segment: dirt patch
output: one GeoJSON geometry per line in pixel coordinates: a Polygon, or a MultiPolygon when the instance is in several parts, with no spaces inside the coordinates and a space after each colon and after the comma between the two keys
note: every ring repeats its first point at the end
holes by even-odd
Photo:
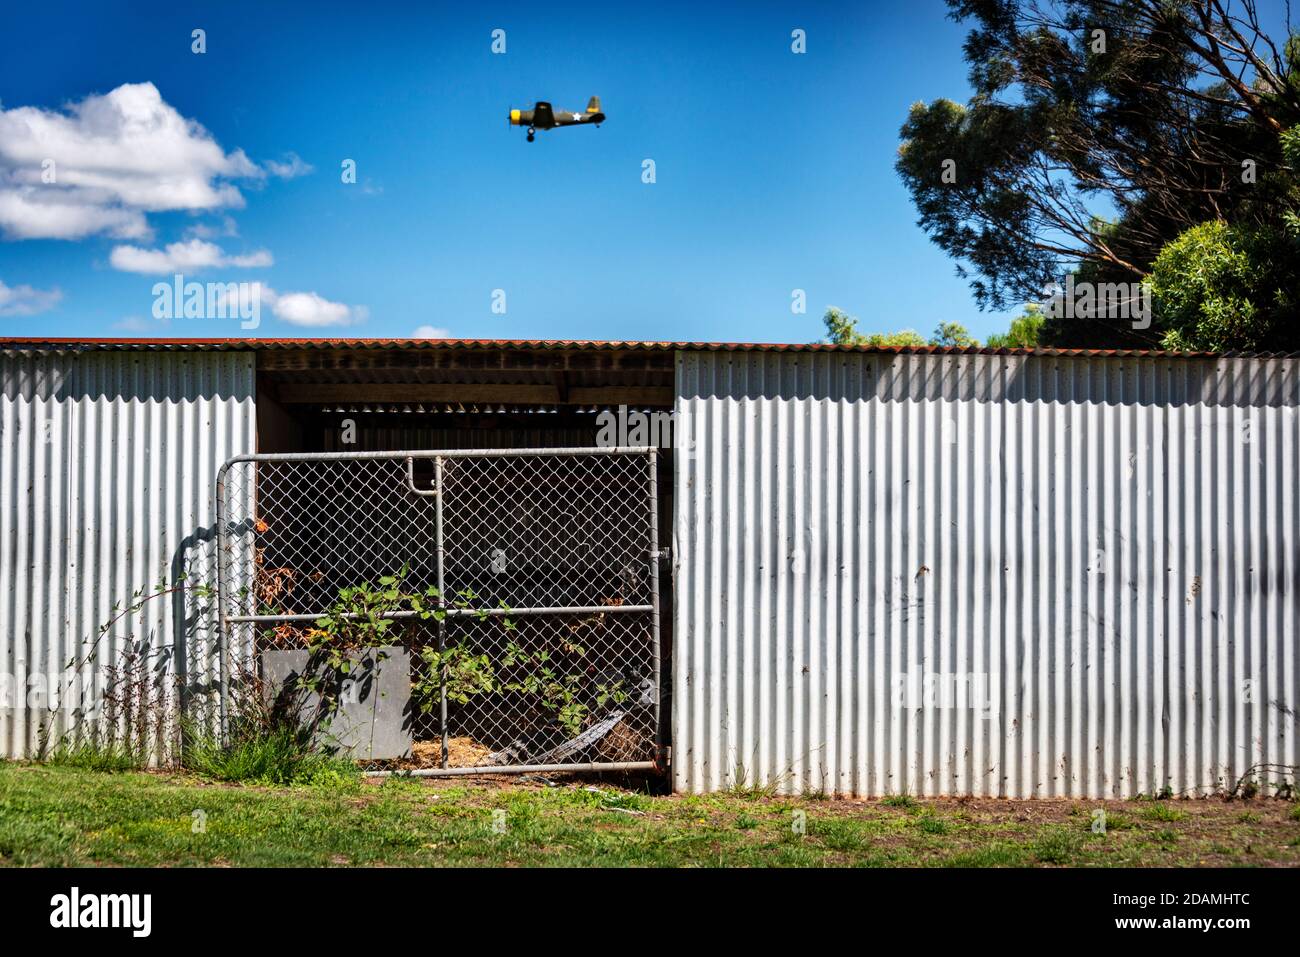
{"type": "Polygon", "coordinates": [[[612,762],[626,762],[643,760],[647,753],[647,736],[625,719],[614,725],[596,744],[596,749],[603,759],[612,762]]]}
{"type": "MultiPolygon", "coordinates": [[[[412,747],[412,757],[405,759],[369,762],[363,771],[390,770],[411,770],[441,767],[441,739],[425,741],[416,741],[412,747]]],[[[490,766],[487,759],[492,750],[467,736],[450,738],[448,742],[448,767],[461,767],[490,766]]]]}
{"type": "MultiPolygon", "coordinates": [[[[470,767],[488,764],[488,757],[492,753],[491,749],[467,736],[448,738],[448,767],[470,767]]],[[[440,767],[441,763],[441,740],[416,742],[412,747],[413,759],[412,766],[424,768],[440,767]]]]}

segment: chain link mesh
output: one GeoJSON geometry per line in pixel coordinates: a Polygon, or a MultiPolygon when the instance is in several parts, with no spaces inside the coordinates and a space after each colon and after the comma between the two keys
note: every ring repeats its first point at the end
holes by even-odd
{"type": "Polygon", "coordinates": [[[376,456],[262,457],[231,462],[222,485],[221,562],[222,600],[231,654],[251,667],[264,650],[304,648],[314,639],[315,618],[330,610],[342,589],[401,574],[403,592],[421,592],[441,584],[444,621],[398,619],[387,635],[411,651],[413,693],[410,719],[416,743],[409,764],[433,767],[443,765],[442,696],[446,689],[446,766],[506,769],[526,764],[592,764],[654,760],[659,689],[653,577],[655,512],[651,453],[590,450],[546,453],[496,452],[376,456]]]}

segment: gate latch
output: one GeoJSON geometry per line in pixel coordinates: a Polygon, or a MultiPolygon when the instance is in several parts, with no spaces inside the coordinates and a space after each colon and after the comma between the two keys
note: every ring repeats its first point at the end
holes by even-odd
{"type": "MultiPolygon", "coordinates": [[[[436,484],[434,488],[427,490],[419,488],[415,485],[414,462],[414,457],[409,455],[406,459],[406,472],[407,486],[408,490],[418,496],[435,497],[439,496],[439,490],[436,484]]],[[[440,457],[435,457],[435,462],[440,463],[440,457]]]]}
{"type": "Polygon", "coordinates": [[[651,556],[652,558],[661,559],[671,559],[671,547],[664,547],[664,548],[652,551],[651,556]]]}

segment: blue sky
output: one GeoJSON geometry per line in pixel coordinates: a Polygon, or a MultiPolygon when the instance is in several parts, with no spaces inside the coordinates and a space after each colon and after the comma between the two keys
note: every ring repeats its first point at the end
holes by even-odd
{"type": "Polygon", "coordinates": [[[981,336],[1006,327],[1007,316],[979,313],[952,263],[923,234],[893,167],[899,128],[912,101],[968,94],[960,47],[966,28],[948,21],[941,0],[850,4],[366,4],[138,3],[112,13],[99,4],[10,4],[0,18],[0,123],[25,122],[26,150],[0,145],[0,297],[0,336],[245,335],[233,320],[153,319],[153,288],[174,244],[192,244],[212,266],[184,270],[187,279],[261,282],[300,307],[265,315],[256,335],[408,336],[425,326],[458,337],[809,341],[822,336],[821,313],[832,303],[860,317],[864,330],[931,329],[954,318],[981,336]],[[111,115],[124,101],[102,99],[126,84],[153,84],[135,88],[132,107],[200,124],[143,150],[99,141],[127,135],[111,115]],[[535,144],[506,122],[507,111],[543,99],[581,111],[592,93],[602,96],[606,125],[539,133],[535,144]],[[35,184],[42,152],[62,153],[58,189],[74,188],[73,209],[55,226],[35,184]],[[790,52],[794,28],[806,30],[807,53],[790,52]],[[806,290],[807,314],[790,312],[794,289],[806,290]],[[341,183],[343,160],[356,161],[357,183],[341,183]],[[194,28],[206,30],[206,53],[191,52],[194,28]],[[490,51],[496,28],[506,30],[506,54],[490,51]],[[506,291],[506,314],[491,312],[495,289],[506,291]],[[646,158],[655,162],[656,183],[641,182],[646,158]]]}

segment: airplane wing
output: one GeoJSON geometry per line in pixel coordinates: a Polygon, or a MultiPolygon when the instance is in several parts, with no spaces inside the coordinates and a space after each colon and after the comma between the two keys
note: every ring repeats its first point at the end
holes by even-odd
{"type": "Polygon", "coordinates": [[[555,120],[550,102],[539,101],[535,105],[533,117],[533,125],[538,128],[552,128],[555,124],[555,120]]]}

